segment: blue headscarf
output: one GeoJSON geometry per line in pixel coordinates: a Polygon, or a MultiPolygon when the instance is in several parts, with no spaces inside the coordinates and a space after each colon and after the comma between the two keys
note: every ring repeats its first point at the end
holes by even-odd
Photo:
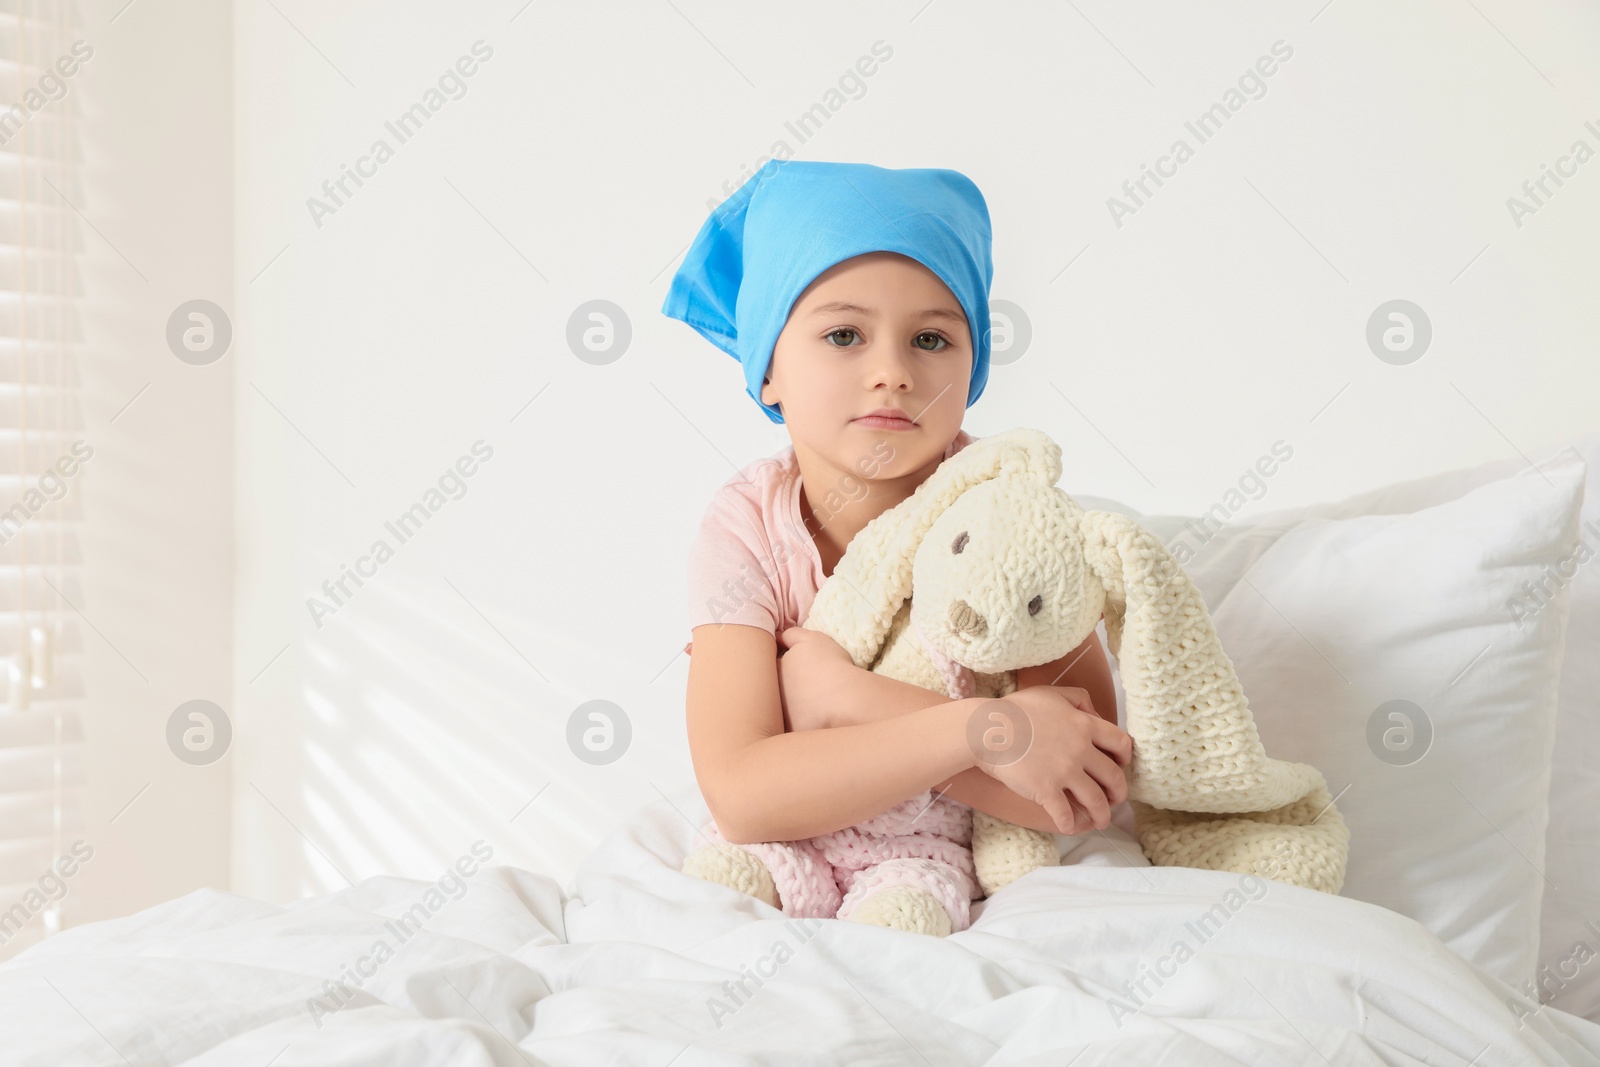
{"type": "Polygon", "coordinates": [[[986,204],[975,183],[952,169],[888,169],[866,164],[771,159],[706,219],[673,279],[661,311],[684,322],[743,364],[748,393],[774,423],[785,421],[776,407],[761,402],[760,392],[776,342],[796,299],[816,277],[839,262],[867,252],[890,251],[916,259],[939,277],[961,304],[972,334],[973,363],[967,407],[980,396],[987,381],[990,351],[989,291],[992,282],[991,227],[986,204]]]}

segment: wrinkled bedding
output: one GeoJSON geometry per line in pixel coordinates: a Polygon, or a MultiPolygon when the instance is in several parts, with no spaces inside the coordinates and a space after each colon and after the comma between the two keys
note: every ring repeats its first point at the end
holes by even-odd
{"type": "Polygon", "coordinates": [[[942,940],[835,920],[790,920],[760,902],[677,872],[707,811],[692,789],[643,809],[600,844],[565,889],[543,874],[495,863],[487,842],[433,881],[381,877],[285,906],[205,889],[126,917],[67,930],[0,967],[0,1062],[21,1064],[410,1065],[843,1063],[848,1064],[1448,1064],[1600,1064],[1600,1026],[1540,1004],[1460,959],[1415,921],[1372,904],[1225,872],[1149,866],[1122,828],[1072,838],[1062,867],[1037,870],[974,909],[972,927],[942,940]]]}

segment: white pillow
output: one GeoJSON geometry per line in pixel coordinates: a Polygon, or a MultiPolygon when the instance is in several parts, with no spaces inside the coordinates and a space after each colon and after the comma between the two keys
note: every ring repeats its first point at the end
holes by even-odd
{"type": "Polygon", "coordinates": [[[1528,468],[1434,504],[1395,514],[1363,514],[1355,508],[1400,500],[1383,490],[1337,504],[1285,510],[1207,530],[1193,517],[1132,515],[1184,558],[1184,567],[1200,589],[1247,695],[1264,745],[1273,757],[1311,763],[1323,771],[1352,832],[1350,864],[1342,895],[1376,903],[1417,919],[1460,955],[1520,989],[1532,981],[1536,967],[1558,676],[1565,647],[1566,589],[1557,590],[1548,607],[1519,625],[1507,603],[1576,546],[1586,464],[1573,452],[1534,470],[1528,468]],[[1392,752],[1383,743],[1405,744],[1409,727],[1411,749],[1392,752]],[[1432,735],[1421,750],[1424,726],[1432,735]]]}
{"type": "MultiPolygon", "coordinates": [[[[1577,550],[1551,577],[1552,584],[1566,578],[1570,602],[1566,644],[1558,690],[1545,870],[1536,994],[1540,999],[1572,1014],[1600,1023],[1600,831],[1600,432],[1570,441],[1529,452],[1527,461],[1514,457],[1385,486],[1335,503],[1263,513],[1248,520],[1249,527],[1268,537],[1310,517],[1345,518],[1356,515],[1406,513],[1458,498],[1470,490],[1564,455],[1577,455],[1588,465],[1577,550]]],[[[1109,500],[1110,509],[1132,514],[1163,537],[1173,536],[1191,519],[1180,516],[1143,516],[1109,500]]]]}

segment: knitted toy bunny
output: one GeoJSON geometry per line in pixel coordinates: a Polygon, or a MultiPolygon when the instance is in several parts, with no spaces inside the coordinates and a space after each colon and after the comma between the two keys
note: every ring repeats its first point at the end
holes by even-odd
{"type": "MultiPolygon", "coordinates": [[[[1061,473],[1059,446],[1038,430],[1022,428],[976,440],[939,466],[907,500],[879,516],[859,533],[817,595],[804,626],[828,634],[863,668],[957,696],[1006,696],[1020,667],[1053,661],[1084,642],[1103,615],[1126,695],[1125,727],[1135,742],[1128,787],[1139,843],[1153,863],[1252,873],[1337,894],[1344,879],[1349,833],[1315,767],[1268,758],[1261,745],[1246,700],[1197,589],[1159,540],[1124,515],[1085,510],[1055,484],[1061,473]]],[[[1053,838],[924,793],[863,824],[809,841],[731,845],[707,824],[708,845],[689,853],[682,870],[754,895],[792,915],[828,915],[942,935],[967,926],[968,902],[1060,857],[1053,838]]]]}

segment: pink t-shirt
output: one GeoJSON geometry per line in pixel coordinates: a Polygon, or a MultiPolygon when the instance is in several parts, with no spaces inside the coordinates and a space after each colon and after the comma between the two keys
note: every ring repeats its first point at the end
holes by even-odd
{"type": "MultiPolygon", "coordinates": [[[[801,476],[792,445],[774,455],[751,462],[714,492],[688,556],[689,627],[728,622],[765,628],[775,635],[804,621],[825,577],[820,554],[804,523],[800,504],[801,476]]],[[[940,459],[944,460],[976,439],[962,429],[940,459]]],[[[692,652],[692,640],[683,651],[692,652]]]]}

